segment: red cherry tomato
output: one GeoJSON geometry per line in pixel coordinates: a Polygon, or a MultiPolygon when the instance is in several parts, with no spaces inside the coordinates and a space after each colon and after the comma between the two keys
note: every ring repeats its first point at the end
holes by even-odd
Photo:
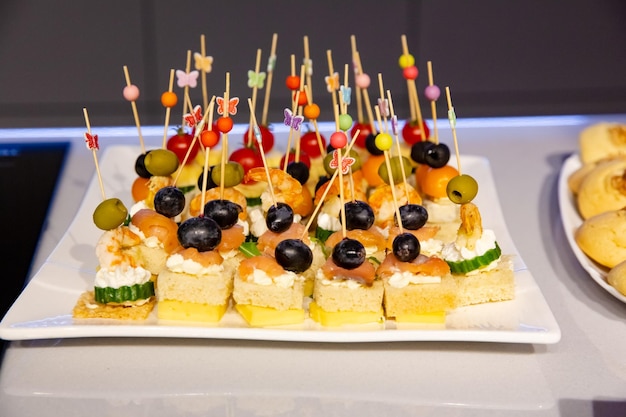
{"type": "MultiPolygon", "coordinates": [[[[300,154],[300,162],[304,163],[309,169],[311,165],[310,158],[307,154],[301,151],[300,154]]],[[[292,150],[289,154],[288,164],[289,163],[295,161],[295,151],[292,150]]],[[[280,168],[284,167],[285,159],[285,155],[282,156],[280,163],[280,168]]]]}
{"type": "Polygon", "coordinates": [[[263,161],[261,156],[256,149],[248,147],[244,147],[238,149],[231,153],[229,160],[237,162],[241,164],[244,170],[244,175],[251,169],[257,167],[263,167],[263,161]]]}
{"type": "MultiPolygon", "coordinates": [[[[182,163],[188,150],[190,147],[193,140],[193,136],[191,134],[187,133],[181,128],[179,128],[177,133],[169,138],[166,145],[167,149],[173,152],[177,155],[180,163],[182,163]]],[[[193,162],[199,150],[199,143],[197,140],[187,159],[186,163],[189,164],[193,162]]]]}
{"type": "MultiPolygon", "coordinates": [[[[261,133],[261,140],[263,147],[263,149],[266,154],[270,152],[273,148],[274,144],[274,136],[272,132],[265,126],[258,126],[261,133]]],[[[251,139],[252,143],[248,143],[248,131],[247,129],[243,136],[243,141],[246,147],[251,145],[255,147],[254,148],[258,149],[258,143],[253,132],[251,139]]]]}
{"type": "MultiPolygon", "coordinates": [[[[314,158],[321,156],[322,154],[320,150],[317,138],[317,134],[313,131],[309,131],[302,135],[300,139],[300,143],[301,151],[307,154],[309,157],[314,158]]],[[[320,134],[320,138],[322,143],[322,148],[326,150],[326,140],[323,135],[320,134]]]]}
{"type": "Polygon", "coordinates": [[[426,123],[423,121],[424,132],[425,134],[423,138],[422,136],[419,124],[416,119],[412,121],[407,121],[404,126],[402,130],[402,136],[407,144],[412,145],[417,142],[427,140],[430,136],[430,131],[426,123]]]}
{"type": "Polygon", "coordinates": [[[366,138],[372,133],[371,125],[368,123],[362,123],[356,122],[350,132],[350,136],[353,137],[357,130],[359,130],[359,134],[356,140],[355,145],[365,150],[366,146],[366,138]]]}

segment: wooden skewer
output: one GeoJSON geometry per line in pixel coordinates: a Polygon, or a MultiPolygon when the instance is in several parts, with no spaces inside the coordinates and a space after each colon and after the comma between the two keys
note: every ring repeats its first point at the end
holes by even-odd
{"type": "MultiPolygon", "coordinates": [[[[362,96],[362,92],[360,88],[356,87],[355,89],[355,93],[357,109],[357,120],[359,123],[363,123],[363,109],[362,96]]],[[[355,35],[351,35],[350,40],[351,38],[351,49],[353,60],[354,71],[356,75],[358,72],[357,64],[354,59],[357,52],[356,39],[355,35]]]]}
{"type": "MultiPolygon", "coordinates": [[[[400,231],[400,233],[404,233],[403,229],[396,192],[395,187],[389,154],[389,150],[384,150],[383,153],[384,153],[386,168],[387,170],[392,197],[400,231]]],[[[381,115],[378,106],[375,106],[376,113],[379,124],[381,123],[381,115]]],[[[407,201],[408,199],[408,193],[407,195],[407,201]]]]}
{"type": "MultiPolygon", "coordinates": [[[[208,180],[208,176],[209,156],[210,148],[206,146],[205,150],[205,154],[203,170],[203,178],[201,194],[201,207],[203,211],[206,202],[205,200],[206,198],[205,194],[208,180]]],[[[213,96],[210,103],[207,107],[208,107],[207,113],[205,113],[205,118],[208,112],[208,130],[212,130],[213,120],[213,113],[215,100],[215,96],[213,96]]]]}
{"type": "MultiPolygon", "coordinates": [[[[409,197],[410,195],[407,181],[407,177],[404,168],[403,157],[401,151],[399,136],[396,127],[391,130],[394,135],[394,141],[396,144],[401,171],[403,182],[407,200],[407,204],[410,204],[409,197]]],[[[390,116],[393,122],[397,124],[397,118],[395,114],[393,105],[390,91],[387,89],[387,97],[389,105],[390,111],[390,116]]]]}
{"type": "MultiPolygon", "coordinates": [[[[104,189],[101,172],[100,170],[98,161],[96,153],[96,147],[91,148],[94,161],[95,167],[100,188],[103,201],[106,200],[106,195],[104,189]]],[[[91,128],[88,113],[86,108],[83,108],[83,112],[88,134],[91,135],[91,128]]]]}
{"type": "MultiPolygon", "coordinates": [[[[222,135],[223,146],[222,151],[220,166],[221,166],[220,191],[220,199],[224,199],[224,185],[225,181],[224,177],[226,161],[228,154],[228,132],[224,132],[222,135]]],[[[223,99],[223,117],[229,117],[230,85],[230,73],[226,71],[226,86],[223,99]]]]}
{"type": "MultiPolygon", "coordinates": [[[[142,154],[145,153],[145,147],[143,138],[141,130],[141,126],[135,100],[132,100],[131,103],[134,119],[138,132],[141,149],[142,154]]],[[[128,67],[123,65],[123,70],[125,75],[126,83],[129,88],[132,85],[129,74],[128,67]]]]}
{"type": "Polygon", "coordinates": [[[312,62],[310,56],[309,43],[309,39],[306,35],[303,37],[304,51],[304,64],[306,68],[306,85],[308,85],[310,89],[307,93],[307,98],[311,103],[313,99],[312,94],[311,88],[312,90],[312,75],[313,71],[312,66],[312,62]]]}
{"type": "MultiPolygon", "coordinates": [[[[167,140],[169,123],[171,112],[171,108],[168,106],[166,106],[166,110],[164,126],[164,132],[162,142],[162,149],[166,149],[167,140]]],[[[170,75],[168,88],[168,92],[173,92],[173,84],[175,71],[176,70],[172,69],[170,71],[170,75]]]]}
{"type": "MultiPolygon", "coordinates": [[[[416,84],[415,80],[407,80],[407,85],[409,92],[410,104],[412,109],[414,109],[414,113],[411,113],[411,121],[417,119],[418,124],[420,128],[421,137],[425,140],[425,135],[424,122],[422,117],[421,108],[417,91],[416,84]]],[[[402,35],[401,38],[403,53],[405,55],[410,55],[409,52],[407,42],[406,35],[402,35]]]]}
{"type": "MultiPolygon", "coordinates": [[[[252,98],[251,98],[253,106],[251,110],[247,141],[249,147],[251,146],[253,137],[252,126],[254,113],[254,109],[256,105],[257,95],[258,89],[256,81],[252,88],[252,98]]],[[[261,49],[257,49],[257,52],[255,66],[255,75],[258,77],[260,71],[261,55],[261,49]]]]}
{"type": "Polygon", "coordinates": [[[462,174],[461,169],[459,150],[457,137],[456,130],[456,115],[454,111],[454,107],[452,105],[450,91],[450,89],[447,85],[445,89],[446,93],[448,108],[448,116],[453,136],[455,151],[457,162],[457,169],[460,176],[462,174]]]}
{"type": "MultiPolygon", "coordinates": [[[[329,81],[330,83],[334,82],[332,80],[335,76],[334,66],[333,65],[332,54],[331,50],[327,50],[327,57],[329,73],[329,81]]],[[[336,92],[335,88],[330,85],[329,83],[329,92],[331,95],[332,99],[333,109],[337,106],[337,101],[336,92]]]]}
{"type": "MultiPolygon", "coordinates": [[[[371,129],[373,133],[377,131],[375,125],[375,121],[369,97],[368,91],[366,88],[362,90],[362,95],[365,106],[366,111],[369,119],[371,129]]],[[[360,75],[364,73],[363,71],[359,53],[357,51],[354,56],[354,59],[357,66],[357,75],[360,75]]]]}
{"type": "MultiPolygon", "coordinates": [[[[207,105],[203,118],[200,121],[196,127],[194,137],[193,135],[192,141],[184,157],[174,181],[173,186],[177,183],[179,177],[182,172],[182,168],[185,166],[193,148],[194,148],[196,142],[204,129],[204,125],[213,107],[209,108],[207,105]]],[[[213,104],[213,98],[211,102],[213,104]]]]}
{"type": "Polygon", "coordinates": [[[267,75],[267,84],[266,88],[262,115],[261,122],[263,126],[267,126],[267,118],[269,105],[270,93],[272,85],[274,68],[276,59],[276,54],[277,34],[273,33],[272,42],[270,53],[268,60],[267,75]]]}
{"type": "MultiPolygon", "coordinates": [[[[201,65],[201,77],[202,87],[203,103],[203,107],[205,110],[208,106],[208,97],[206,77],[206,72],[203,65],[201,65]]],[[[206,53],[205,36],[203,33],[200,38],[201,42],[201,58],[203,62],[206,58],[206,53]]]]}
{"type": "MultiPolygon", "coordinates": [[[[436,100],[430,100],[432,117],[433,125],[433,142],[437,144],[439,143],[438,135],[437,122],[437,117],[436,100]]],[[[427,60],[427,66],[429,86],[433,87],[434,86],[432,66],[432,62],[427,60]]]]}
{"type": "MultiPolygon", "coordinates": [[[[189,94],[189,85],[185,85],[184,90],[184,104],[183,113],[184,115],[187,111],[185,107],[186,105],[188,110],[192,114],[193,112],[193,106],[192,106],[189,94]]],[[[188,50],[187,52],[186,73],[189,74],[190,73],[191,59],[191,50],[188,50]]],[[[183,119],[183,123],[184,125],[184,121],[183,119]]]]}
{"type": "MultiPolygon", "coordinates": [[[[258,137],[257,140],[263,164],[268,181],[268,186],[273,203],[275,207],[277,204],[277,200],[274,192],[273,185],[271,180],[269,168],[263,146],[262,141],[258,137]]],[[[254,130],[258,129],[258,125],[254,111],[254,107],[250,98],[248,100],[249,107],[252,117],[254,130]]]]}
{"type": "MultiPolygon", "coordinates": [[[[321,196],[319,201],[309,219],[304,229],[302,234],[301,239],[304,239],[317,214],[324,202],[330,190],[330,186],[337,177],[341,168],[340,164],[327,183],[328,185],[325,189],[321,196]]],[[[346,153],[349,154],[357,138],[360,133],[360,130],[356,130],[351,140],[346,148],[346,153]]]]}

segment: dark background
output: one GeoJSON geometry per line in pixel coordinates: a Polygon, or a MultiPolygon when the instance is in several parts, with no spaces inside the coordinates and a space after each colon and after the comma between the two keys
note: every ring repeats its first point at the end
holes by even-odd
{"type": "MultiPolygon", "coordinates": [[[[247,86],[247,71],[254,68],[257,48],[262,48],[261,70],[266,67],[273,32],[278,34],[277,64],[272,91],[270,122],[280,122],[282,109],[289,105],[284,79],[290,73],[290,55],[295,54],[298,69],[303,57],[303,36],[308,35],[314,68],[313,83],[315,101],[322,107],[322,119],[332,118],[323,78],[328,72],[326,50],[332,51],[335,70],[343,74],[343,66],[350,61],[350,36],[355,34],[364,69],[375,82],[378,72],[383,74],[385,88],[391,90],[397,115],[408,117],[406,85],[397,62],[402,52],[400,38],[405,33],[420,72],[418,83],[420,93],[427,84],[426,61],[433,61],[435,84],[449,86],[458,117],[592,113],[621,113],[626,107],[626,3],[622,0],[581,0],[557,1],[535,0],[437,0],[281,1],[215,1],[185,0],[177,1],[123,0],[91,1],[1,0],[0,5],[0,127],[84,126],[82,108],[87,106],[93,125],[133,125],[131,108],[120,93],[125,84],[122,66],[128,65],[132,82],[142,90],[137,104],[142,124],[163,124],[164,113],[158,97],[167,89],[170,69],[184,69],[188,50],[200,52],[200,35],[205,34],[207,54],[214,57],[213,73],[208,74],[209,95],[223,95],[227,70],[231,75],[231,95],[246,99],[251,91],[247,86]]],[[[247,123],[247,106],[243,105],[235,123],[247,123]]],[[[201,103],[201,89],[192,90],[192,102],[201,103]]],[[[378,94],[378,85],[373,81],[370,95],[378,94]]],[[[445,100],[439,100],[440,111],[445,110],[445,100]]]]}

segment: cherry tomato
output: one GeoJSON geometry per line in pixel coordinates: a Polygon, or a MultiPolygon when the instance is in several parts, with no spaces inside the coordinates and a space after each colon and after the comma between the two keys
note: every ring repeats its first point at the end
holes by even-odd
{"type": "MultiPolygon", "coordinates": [[[[261,139],[263,150],[266,154],[270,152],[273,148],[275,142],[273,133],[265,126],[258,126],[261,133],[261,139]]],[[[259,149],[258,144],[253,132],[251,139],[252,143],[248,143],[248,134],[249,128],[243,135],[243,140],[245,145],[248,146],[252,145],[255,149],[259,149]]]]}
{"type": "Polygon", "coordinates": [[[373,134],[371,127],[369,123],[362,123],[356,122],[349,133],[352,138],[358,129],[360,131],[358,136],[355,142],[355,145],[360,148],[365,149],[366,147],[366,139],[372,132],[373,134]]]}
{"type": "Polygon", "coordinates": [[[263,161],[261,156],[256,149],[248,147],[244,147],[236,150],[230,155],[229,160],[240,163],[244,170],[244,175],[251,169],[255,167],[263,167],[263,161]]]}
{"type": "MultiPolygon", "coordinates": [[[[182,163],[188,150],[190,148],[193,141],[193,136],[190,134],[185,132],[184,128],[178,128],[177,133],[169,138],[166,145],[167,149],[175,153],[178,158],[180,163],[182,163]]],[[[198,140],[196,142],[191,150],[186,162],[188,164],[193,162],[200,148],[198,140]]]]}
{"type": "Polygon", "coordinates": [[[421,190],[426,194],[434,198],[442,198],[447,197],[447,185],[450,180],[451,179],[459,175],[457,169],[450,165],[446,165],[440,168],[435,168],[429,167],[424,176],[420,185],[421,190]]]}
{"type": "MultiPolygon", "coordinates": [[[[317,135],[315,131],[309,131],[302,135],[300,139],[300,145],[302,152],[306,153],[309,157],[314,158],[321,156],[321,153],[317,138],[317,135]]],[[[323,135],[320,134],[320,138],[322,143],[322,149],[326,149],[326,140],[323,135]]]]}
{"type": "MultiPolygon", "coordinates": [[[[305,153],[302,150],[300,153],[300,162],[303,162],[310,170],[311,164],[310,157],[305,153]]],[[[295,160],[295,152],[293,149],[289,154],[288,164],[289,163],[295,160]]],[[[285,156],[284,154],[280,161],[280,168],[284,167],[285,160],[285,156]]]]}
{"type": "Polygon", "coordinates": [[[404,126],[402,130],[402,136],[407,144],[412,145],[417,142],[421,141],[426,140],[430,137],[430,131],[426,123],[423,122],[425,137],[422,136],[419,124],[416,120],[411,121],[407,121],[404,126]]]}

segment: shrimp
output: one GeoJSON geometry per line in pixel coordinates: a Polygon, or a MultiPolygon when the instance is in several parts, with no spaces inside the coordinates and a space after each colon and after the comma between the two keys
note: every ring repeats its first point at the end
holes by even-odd
{"type": "MultiPolygon", "coordinates": [[[[228,200],[241,206],[242,210],[239,214],[239,219],[244,220],[247,218],[247,200],[243,193],[236,189],[231,187],[228,187],[224,189],[223,199],[228,200]]],[[[190,202],[189,207],[189,213],[191,217],[197,217],[205,209],[201,207],[202,201],[202,193],[198,193],[190,202]]],[[[212,200],[221,199],[219,186],[205,191],[205,203],[212,200]]]]}
{"type": "Polygon", "coordinates": [[[134,268],[138,266],[138,247],[142,242],[140,237],[125,226],[120,227],[104,232],[97,243],[95,251],[101,267],[106,268],[110,268],[119,265],[126,265],[134,268]]]}
{"type": "MultiPolygon", "coordinates": [[[[308,215],[308,209],[312,207],[311,203],[306,201],[302,185],[297,180],[287,173],[280,169],[276,168],[269,168],[270,180],[274,193],[277,202],[282,202],[288,204],[293,210],[295,214],[299,214],[303,216],[308,215]]],[[[252,169],[246,174],[244,182],[251,180],[268,182],[267,176],[264,167],[257,167],[252,169]]],[[[274,203],[268,189],[261,196],[263,211],[267,212],[274,203]]]]}
{"type": "MultiPolygon", "coordinates": [[[[344,185],[344,201],[353,200],[357,200],[366,201],[366,196],[364,191],[366,188],[363,184],[363,177],[360,170],[352,174],[352,180],[354,184],[354,188],[350,186],[350,177],[347,175],[343,177],[344,185]]],[[[314,204],[317,205],[324,195],[326,189],[329,188],[324,199],[326,201],[340,194],[340,185],[338,177],[331,183],[328,181],[318,188],[315,194],[314,204]]]]}
{"type": "Polygon", "coordinates": [[[154,199],[155,195],[160,189],[164,188],[173,184],[173,179],[168,176],[152,176],[149,180],[147,184],[148,192],[144,202],[149,209],[154,209],[154,199]]]}
{"type": "MultiPolygon", "coordinates": [[[[385,184],[375,188],[371,193],[368,199],[368,202],[374,211],[376,218],[376,224],[383,228],[394,223],[395,207],[390,185],[385,184]]],[[[408,184],[397,184],[394,186],[398,205],[403,205],[408,203],[415,204],[421,204],[422,200],[418,192],[413,187],[408,184]],[[406,191],[408,189],[408,200],[406,191]]]]}
{"type": "Polygon", "coordinates": [[[482,222],[480,213],[477,206],[472,203],[466,203],[461,205],[460,210],[461,224],[458,231],[458,235],[456,241],[456,245],[459,247],[465,247],[471,250],[473,250],[477,241],[481,238],[483,229],[482,228],[482,222]]]}

